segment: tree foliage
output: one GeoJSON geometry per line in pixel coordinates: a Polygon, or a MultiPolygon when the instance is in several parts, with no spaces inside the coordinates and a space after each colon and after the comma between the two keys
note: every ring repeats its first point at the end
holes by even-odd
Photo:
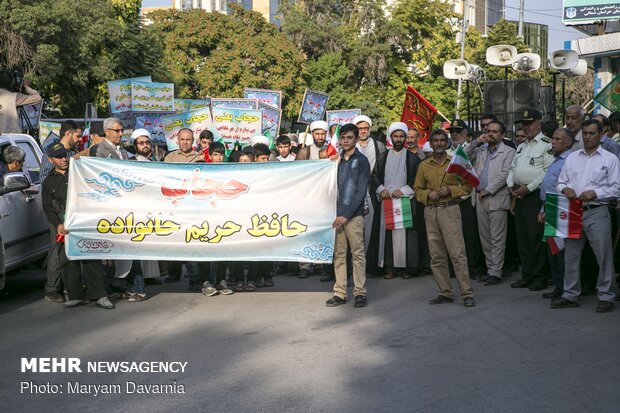
{"type": "Polygon", "coordinates": [[[61,116],[82,116],[86,102],[98,102],[100,111],[106,111],[105,83],[109,80],[147,74],[160,75],[161,50],[156,39],[140,30],[138,26],[120,22],[110,0],[0,0],[0,21],[23,39],[33,52],[18,65],[33,82],[33,86],[38,89],[53,107],[59,111],[61,116]]]}
{"type": "Polygon", "coordinates": [[[175,93],[180,97],[190,98],[211,96],[222,97],[242,97],[244,88],[255,88],[283,90],[283,108],[285,116],[291,116],[299,110],[304,89],[304,83],[301,77],[304,56],[286,36],[278,32],[277,28],[266,21],[259,13],[248,11],[237,5],[231,4],[231,14],[207,13],[202,10],[193,10],[182,12],[174,10],[152,13],[153,24],[149,27],[149,31],[163,40],[164,48],[163,62],[169,72],[170,80],[175,83],[175,93]]]}

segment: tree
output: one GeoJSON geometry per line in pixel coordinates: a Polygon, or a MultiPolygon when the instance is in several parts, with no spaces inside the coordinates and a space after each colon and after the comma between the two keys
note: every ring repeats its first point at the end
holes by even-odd
{"type": "Polygon", "coordinates": [[[143,31],[134,24],[127,24],[120,21],[111,2],[104,0],[42,0],[34,2],[27,0],[0,0],[0,21],[23,40],[32,52],[26,59],[17,64],[33,82],[33,86],[40,90],[47,101],[63,116],[83,116],[85,102],[98,102],[100,111],[105,112],[107,104],[105,84],[109,80],[148,74],[161,77],[161,48],[156,39],[143,31]]]}
{"type": "Polygon", "coordinates": [[[164,46],[164,64],[169,70],[170,80],[175,83],[176,93],[179,97],[191,98],[211,96],[220,97],[242,97],[244,89],[248,87],[283,90],[283,111],[285,116],[291,116],[299,110],[304,89],[304,84],[301,74],[304,57],[291,41],[278,31],[276,27],[266,21],[259,13],[248,11],[237,5],[231,3],[229,15],[217,13],[207,13],[202,10],[178,11],[162,11],[151,14],[153,22],[149,29],[152,33],[162,39],[164,46]]]}

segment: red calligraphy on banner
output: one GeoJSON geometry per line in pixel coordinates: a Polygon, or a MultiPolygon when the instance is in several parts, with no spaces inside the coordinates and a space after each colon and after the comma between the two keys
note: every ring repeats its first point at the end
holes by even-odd
{"type": "Polygon", "coordinates": [[[421,148],[428,139],[428,137],[431,131],[434,117],[438,110],[421,95],[411,85],[407,85],[403,110],[400,121],[405,123],[410,127],[414,127],[419,131],[418,146],[421,148]]]}

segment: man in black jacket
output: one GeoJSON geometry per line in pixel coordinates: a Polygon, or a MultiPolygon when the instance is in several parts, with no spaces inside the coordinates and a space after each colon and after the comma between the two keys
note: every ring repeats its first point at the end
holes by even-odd
{"type": "Polygon", "coordinates": [[[58,254],[58,259],[64,285],[68,293],[68,301],[63,304],[68,308],[87,303],[83,300],[84,294],[82,279],[83,274],[86,283],[88,298],[96,302],[98,306],[111,310],[114,306],[107,297],[104,285],[103,272],[100,260],[69,261],[66,255],[64,247],[64,237],[69,233],[64,227],[64,218],[67,201],[69,154],[69,150],[59,143],[48,147],[47,154],[54,168],[42,184],[42,201],[44,210],[49,222],[57,229],[57,243],[52,253],[58,254]]]}

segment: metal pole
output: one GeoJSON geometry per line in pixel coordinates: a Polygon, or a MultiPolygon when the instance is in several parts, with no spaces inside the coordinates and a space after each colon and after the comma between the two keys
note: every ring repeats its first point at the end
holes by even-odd
{"type": "Polygon", "coordinates": [[[552,106],[553,110],[552,111],[553,115],[552,119],[557,122],[557,100],[556,96],[557,92],[557,73],[552,73],[553,82],[552,93],[552,106]]]}
{"type": "Polygon", "coordinates": [[[520,0],[519,16],[518,29],[518,37],[522,39],[523,39],[523,29],[524,9],[524,0],[520,0]]]}
{"type": "Polygon", "coordinates": [[[566,78],[564,75],[562,78],[562,124],[565,125],[565,82],[566,78]]]}
{"type": "MultiPolygon", "coordinates": [[[[463,3],[463,14],[462,27],[461,44],[460,59],[464,59],[465,43],[465,39],[467,28],[467,20],[466,16],[468,3],[468,0],[463,3]]],[[[459,118],[459,113],[458,113],[460,102],[460,97],[462,89],[462,80],[460,79],[458,80],[457,97],[455,113],[455,118],[459,118]]]]}
{"type": "Polygon", "coordinates": [[[471,118],[470,99],[470,82],[468,81],[466,81],[466,85],[467,113],[467,122],[469,126],[470,128],[471,126],[471,118]]]}
{"type": "Polygon", "coordinates": [[[508,126],[508,72],[508,68],[506,65],[504,68],[504,124],[508,126]]]}

